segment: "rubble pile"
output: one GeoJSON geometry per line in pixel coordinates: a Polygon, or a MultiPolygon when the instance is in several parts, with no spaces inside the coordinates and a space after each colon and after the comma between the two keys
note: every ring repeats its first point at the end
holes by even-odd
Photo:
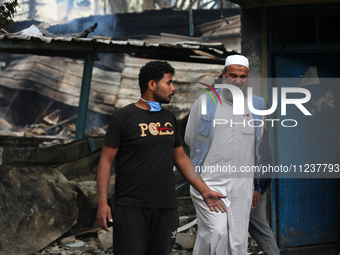
{"type": "MultiPolygon", "coordinates": [[[[75,123],[69,123],[76,119],[76,116],[60,121],[60,110],[58,109],[43,118],[43,122],[27,125],[23,127],[14,126],[5,119],[0,117],[0,136],[22,137],[31,138],[42,138],[46,141],[40,143],[38,147],[46,147],[53,146],[59,144],[63,144],[68,143],[74,140],[76,129],[75,123]]],[[[98,127],[94,127],[90,132],[86,130],[85,136],[104,136],[106,131],[105,128],[98,127]]]]}
{"type": "MultiPolygon", "coordinates": [[[[4,147],[2,154],[2,165],[0,165],[0,255],[37,254],[112,254],[112,231],[108,233],[100,229],[96,222],[97,201],[96,174],[104,136],[90,137],[68,143],[55,145],[47,147],[4,147]]],[[[195,238],[192,233],[180,233],[173,254],[190,254],[195,238]]],[[[113,206],[114,194],[115,173],[113,167],[110,182],[110,187],[108,196],[109,204],[113,206]]],[[[192,219],[183,217],[180,221],[182,225],[192,219]]],[[[184,208],[183,200],[178,204],[184,208]]]]}
{"type": "MultiPolygon", "coordinates": [[[[34,254],[57,241],[58,246],[53,246],[54,254],[63,254],[57,252],[60,238],[65,238],[71,235],[71,230],[76,232],[80,229],[90,235],[94,235],[99,240],[98,236],[100,231],[96,225],[95,219],[97,203],[96,188],[96,172],[104,137],[92,137],[65,144],[57,145],[45,148],[24,148],[4,147],[2,154],[2,164],[0,168],[0,208],[1,214],[0,223],[0,254],[34,254]]],[[[110,190],[108,199],[112,202],[114,191],[114,171],[112,171],[110,190]]],[[[69,238],[69,243],[63,246],[74,249],[81,247],[80,243],[76,238],[72,243],[69,238]]],[[[104,250],[99,241],[97,250],[104,250]]],[[[95,251],[93,244],[91,250],[95,251]]]]}

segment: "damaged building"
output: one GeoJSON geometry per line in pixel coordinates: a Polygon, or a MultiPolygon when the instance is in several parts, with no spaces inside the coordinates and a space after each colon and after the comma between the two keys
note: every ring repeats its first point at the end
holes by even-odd
{"type": "MultiPolygon", "coordinates": [[[[96,201],[94,197],[95,173],[103,137],[111,112],[139,99],[137,77],[139,68],[152,59],[168,60],[176,69],[175,81],[176,93],[169,107],[176,115],[184,132],[186,118],[193,100],[190,96],[190,84],[199,80],[212,81],[220,74],[226,56],[240,51],[249,58],[251,65],[250,73],[252,77],[261,78],[254,86],[254,93],[265,97],[269,107],[273,102],[273,88],[297,87],[309,89],[312,96],[306,107],[313,112],[312,117],[302,117],[293,109],[288,110],[287,115],[300,121],[297,129],[286,128],[281,125],[268,126],[273,158],[276,165],[299,165],[318,163],[336,166],[340,163],[339,134],[339,106],[337,102],[340,94],[337,79],[339,67],[339,30],[337,26],[340,15],[339,0],[306,0],[288,1],[235,0],[231,2],[241,5],[241,10],[224,10],[224,17],[230,22],[229,26],[220,16],[220,10],[193,10],[195,37],[189,36],[189,15],[187,11],[175,11],[168,9],[146,11],[140,14],[124,13],[117,14],[108,21],[103,17],[82,18],[77,21],[45,27],[52,34],[64,34],[80,33],[98,22],[98,27],[85,38],[14,35],[38,22],[22,22],[20,28],[0,36],[1,61],[0,82],[1,131],[0,140],[3,151],[2,180],[0,188],[2,215],[11,210],[19,212],[19,216],[2,224],[1,233],[11,232],[26,237],[35,235],[47,237],[39,244],[32,242],[31,253],[36,252],[47,247],[50,253],[61,253],[61,242],[80,246],[85,237],[95,237],[91,242],[95,243],[87,252],[109,249],[103,240],[99,245],[99,230],[93,225],[96,201]],[[24,189],[34,189],[39,180],[43,182],[37,194],[46,193],[57,199],[54,203],[61,207],[52,206],[51,198],[28,197],[24,189]],[[58,218],[59,208],[65,209],[64,199],[70,202],[67,219],[58,218]],[[276,83],[276,77],[292,78],[293,84],[276,83]],[[52,232],[38,233],[42,223],[52,232]],[[23,207],[10,202],[9,192],[23,207]],[[325,78],[332,78],[331,84],[326,82],[325,78]],[[32,179],[24,179],[28,172],[32,179]],[[40,201],[39,207],[31,201],[40,201]],[[156,16],[159,24],[151,20],[156,16]],[[140,29],[145,23],[145,30],[140,29]]],[[[304,247],[311,246],[316,254],[335,254],[335,245],[339,238],[339,211],[340,199],[339,171],[334,178],[294,178],[286,179],[276,175],[265,198],[268,218],[280,249],[290,254],[302,254],[304,247]],[[295,247],[301,247],[301,253],[291,251],[295,247]]],[[[182,224],[192,222],[192,209],[185,204],[186,194],[181,194],[183,207],[189,209],[182,216],[182,224]]],[[[15,240],[12,236],[7,243],[1,240],[0,250],[14,245],[15,240]]],[[[268,117],[275,119],[287,118],[278,111],[268,117]]],[[[18,243],[17,249],[29,249],[26,243],[18,243]]],[[[114,169],[111,182],[114,183],[114,169]]],[[[179,179],[178,186],[184,181],[179,179]]],[[[7,251],[0,254],[11,254],[7,251]]],[[[192,238],[189,242],[192,248],[192,238]]]]}
{"type": "MultiPolygon", "coordinates": [[[[168,60],[176,69],[174,80],[176,88],[176,96],[167,107],[174,112],[184,132],[186,118],[194,100],[191,96],[190,85],[198,81],[213,82],[222,70],[225,57],[239,51],[240,26],[238,13],[230,18],[231,27],[229,31],[221,34],[220,27],[226,28],[225,21],[211,19],[220,12],[213,11],[208,20],[201,17],[200,32],[201,36],[191,38],[180,33],[144,34],[143,38],[130,35],[131,39],[126,38],[128,32],[119,38],[94,33],[103,23],[98,21],[98,28],[93,22],[79,33],[65,29],[62,34],[52,34],[53,29],[45,29],[36,24],[31,24],[23,30],[11,32],[5,31],[0,35],[1,61],[3,65],[0,71],[0,90],[1,104],[0,135],[2,159],[1,171],[2,179],[0,187],[2,219],[1,232],[7,237],[0,240],[0,254],[26,254],[47,252],[57,254],[67,250],[77,249],[83,253],[90,252],[110,251],[112,245],[103,232],[95,225],[96,201],[96,170],[107,125],[113,111],[139,99],[138,73],[141,66],[153,59],[168,60]],[[218,42],[221,38],[225,38],[224,43],[218,42]],[[233,38],[227,48],[229,38],[233,38]]],[[[181,226],[193,220],[195,213],[185,186],[179,195],[181,226]]],[[[113,168],[109,199],[114,198],[114,170],[113,168]]],[[[187,243],[180,243],[184,247],[191,248],[194,240],[192,236],[187,243]]],[[[183,15],[165,9],[160,15],[183,15]]],[[[185,181],[176,173],[178,187],[185,181]]],[[[137,20],[142,18],[129,14],[127,18],[137,20]]]]}

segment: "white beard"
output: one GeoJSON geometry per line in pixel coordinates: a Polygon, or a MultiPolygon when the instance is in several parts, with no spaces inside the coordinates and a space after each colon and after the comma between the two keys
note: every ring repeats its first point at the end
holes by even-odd
{"type": "MultiPolygon", "coordinates": [[[[233,97],[231,91],[229,89],[223,88],[221,92],[222,92],[222,95],[225,100],[231,104],[233,104],[233,97]]],[[[245,99],[247,96],[247,91],[245,87],[245,89],[241,91],[243,92],[245,99]]]]}

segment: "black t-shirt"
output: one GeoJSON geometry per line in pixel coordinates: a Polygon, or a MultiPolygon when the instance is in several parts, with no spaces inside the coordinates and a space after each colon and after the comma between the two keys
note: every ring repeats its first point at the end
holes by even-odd
{"type": "Polygon", "coordinates": [[[144,208],[177,208],[177,201],[175,193],[175,182],[173,170],[173,148],[183,145],[174,114],[168,110],[163,108],[158,112],[152,112],[139,108],[135,104],[131,104],[116,111],[111,120],[105,137],[104,144],[112,147],[119,148],[116,158],[116,177],[115,192],[116,204],[120,205],[144,208]]]}

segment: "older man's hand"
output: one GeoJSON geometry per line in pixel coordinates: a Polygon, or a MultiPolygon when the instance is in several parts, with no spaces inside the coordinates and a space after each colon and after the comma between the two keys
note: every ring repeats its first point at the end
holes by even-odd
{"type": "Polygon", "coordinates": [[[258,205],[260,201],[259,196],[259,191],[254,191],[252,203],[252,208],[254,208],[258,205]]]}

